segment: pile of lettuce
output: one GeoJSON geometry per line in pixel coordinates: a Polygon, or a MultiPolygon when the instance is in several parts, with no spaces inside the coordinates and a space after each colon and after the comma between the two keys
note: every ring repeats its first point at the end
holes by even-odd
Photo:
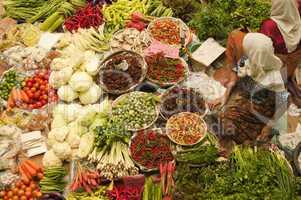
{"type": "Polygon", "coordinates": [[[238,28],[249,29],[253,31],[257,31],[260,27],[263,20],[264,20],[270,17],[271,1],[269,0],[210,0],[207,4],[203,4],[200,9],[196,13],[189,22],[190,26],[197,31],[198,37],[202,40],[212,37],[218,40],[225,40],[231,31],[238,28]]]}

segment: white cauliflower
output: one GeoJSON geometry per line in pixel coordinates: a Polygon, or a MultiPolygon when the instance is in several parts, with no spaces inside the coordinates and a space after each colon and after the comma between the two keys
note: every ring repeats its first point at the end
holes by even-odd
{"type": "Polygon", "coordinates": [[[100,63],[101,57],[98,55],[93,51],[85,51],[85,60],[83,64],[83,67],[86,72],[90,75],[93,76],[97,74],[100,67],[100,63]]]}
{"type": "Polygon", "coordinates": [[[62,86],[66,84],[66,82],[60,77],[59,72],[60,71],[52,71],[49,78],[49,85],[56,89],[57,89],[62,86]]]}
{"type": "Polygon", "coordinates": [[[90,132],[81,137],[78,153],[78,156],[81,158],[85,158],[92,150],[94,146],[94,136],[93,132],[90,132]]]}
{"type": "Polygon", "coordinates": [[[84,92],[88,90],[92,85],[93,84],[93,80],[91,76],[87,73],[86,72],[76,71],[72,76],[69,82],[70,85],[74,91],[79,92],[84,92]]]}
{"type": "Polygon", "coordinates": [[[48,138],[52,138],[54,137],[56,141],[61,142],[63,142],[66,138],[69,132],[69,128],[66,126],[58,128],[56,128],[51,130],[48,135],[48,138]]]}
{"type": "Polygon", "coordinates": [[[58,104],[54,109],[54,114],[61,114],[63,115],[66,122],[68,123],[77,119],[79,115],[82,111],[83,107],[81,105],[77,104],[58,104]]]}
{"type": "Polygon", "coordinates": [[[53,150],[50,150],[46,152],[43,158],[42,163],[43,161],[43,166],[45,167],[49,167],[58,166],[56,167],[62,166],[62,162],[55,154],[53,150]]]}
{"type": "Polygon", "coordinates": [[[62,142],[60,143],[55,143],[52,148],[56,156],[62,160],[68,160],[66,159],[70,158],[72,153],[71,148],[67,142],[62,142]]]}
{"type": "Polygon", "coordinates": [[[80,136],[78,135],[74,132],[70,132],[68,135],[67,140],[66,138],[66,142],[70,145],[71,148],[78,148],[80,143],[80,136]]]}
{"type": "Polygon", "coordinates": [[[67,124],[64,119],[64,116],[61,114],[55,114],[53,120],[51,124],[51,129],[60,128],[66,126],[67,124]]]}
{"type": "Polygon", "coordinates": [[[68,82],[70,79],[73,73],[73,68],[71,67],[67,67],[63,69],[58,72],[58,75],[60,79],[63,79],[61,80],[65,83],[69,83],[68,82]]]}
{"type": "Polygon", "coordinates": [[[71,102],[77,98],[78,96],[79,95],[75,92],[74,91],[69,85],[65,85],[61,87],[58,90],[58,95],[60,99],[67,102],[71,102]]]}
{"type": "Polygon", "coordinates": [[[53,71],[58,71],[68,66],[68,62],[66,62],[66,58],[61,57],[53,59],[50,65],[50,69],[53,71]]]}
{"type": "Polygon", "coordinates": [[[84,135],[87,131],[88,130],[87,127],[82,126],[78,121],[73,121],[75,122],[71,122],[68,126],[69,130],[69,133],[75,133],[75,134],[80,136],[84,135]]]}
{"type": "Polygon", "coordinates": [[[52,147],[54,144],[58,142],[56,139],[54,134],[50,132],[48,134],[47,143],[49,147],[52,147]]]}
{"type": "Polygon", "coordinates": [[[102,90],[99,86],[94,83],[93,83],[90,88],[86,91],[82,93],[80,93],[79,98],[81,103],[85,105],[90,104],[96,103],[102,94],[102,90]]]}

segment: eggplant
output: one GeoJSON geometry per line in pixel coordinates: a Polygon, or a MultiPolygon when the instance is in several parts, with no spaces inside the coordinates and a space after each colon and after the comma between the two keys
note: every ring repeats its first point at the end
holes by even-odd
{"type": "Polygon", "coordinates": [[[52,193],[47,193],[43,195],[40,199],[41,200],[65,200],[64,196],[61,194],[57,192],[50,192],[52,193]]]}

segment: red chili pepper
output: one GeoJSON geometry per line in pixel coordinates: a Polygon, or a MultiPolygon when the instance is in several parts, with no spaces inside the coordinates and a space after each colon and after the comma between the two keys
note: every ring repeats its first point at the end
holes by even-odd
{"type": "Polygon", "coordinates": [[[99,5],[94,6],[94,5],[90,3],[85,7],[83,8],[78,10],[74,15],[66,19],[64,23],[65,26],[68,31],[78,30],[80,28],[84,28],[97,27],[103,23],[104,22],[103,17],[101,13],[101,9],[99,5]]]}

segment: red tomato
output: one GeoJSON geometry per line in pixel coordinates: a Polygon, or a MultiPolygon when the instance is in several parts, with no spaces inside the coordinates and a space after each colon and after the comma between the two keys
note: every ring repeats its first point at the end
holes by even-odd
{"type": "Polygon", "coordinates": [[[31,77],[27,79],[26,82],[34,82],[34,81],[33,77],[31,77]]]}
{"type": "Polygon", "coordinates": [[[13,194],[17,195],[19,190],[17,189],[19,188],[13,188],[12,190],[13,194]]]}
{"type": "Polygon", "coordinates": [[[21,200],[27,200],[27,197],[25,196],[21,196],[21,200]]]}
{"type": "Polygon", "coordinates": [[[36,105],[38,108],[42,107],[42,103],[41,102],[37,102],[36,105]]]}
{"type": "Polygon", "coordinates": [[[48,92],[49,90],[49,86],[47,85],[49,84],[45,85],[45,91],[48,92]]]}
{"type": "Polygon", "coordinates": [[[41,85],[40,88],[41,90],[45,90],[46,86],[45,85],[41,85]]]}
{"type": "Polygon", "coordinates": [[[42,196],[42,193],[40,191],[36,191],[35,196],[38,197],[38,198],[42,196]]]}
{"type": "Polygon", "coordinates": [[[40,90],[41,95],[47,95],[47,92],[44,90],[40,90]]]}
{"type": "Polygon", "coordinates": [[[27,92],[29,89],[30,91],[29,87],[25,87],[24,86],[23,91],[27,92]]]}
{"type": "Polygon", "coordinates": [[[32,81],[27,81],[26,86],[28,87],[32,87],[33,83],[32,81]]]}
{"type": "Polygon", "coordinates": [[[42,96],[44,100],[48,100],[48,95],[45,94],[42,96]]]}
{"type": "Polygon", "coordinates": [[[25,194],[24,190],[19,190],[18,193],[19,196],[21,196],[25,194]]]}
{"type": "Polygon", "coordinates": [[[41,95],[39,91],[36,91],[34,94],[34,98],[39,99],[40,95],[41,95]]]}
{"type": "Polygon", "coordinates": [[[46,105],[47,103],[47,101],[45,100],[43,100],[41,101],[42,105],[46,105]]]}
{"type": "Polygon", "coordinates": [[[34,87],[33,87],[29,90],[32,92],[34,92],[38,90],[34,87]]]}
{"type": "Polygon", "coordinates": [[[4,197],[6,193],[4,192],[6,191],[1,191],[0,193],[0,197],[4,197]]]}
{"type": "Polygon", "coordinates": [[[38,88],[40,87],[38,86],[40,86],[38,82],[36,82],[33,86],[33,87],[38,88]]]}
{"type": "Polygon", "coordinates": [[[13,198],[13,192],[12,191],[8,191],[7,196],[11,198],[12,196],[13,198]]]}
{"type": "Polygon", "coordinates": [[[33,98],[34,96],[35,95],[31,92],[28,92],[27,94],[29,98],[33,98]]]}
{"type": "Polygon", "coordinates": [[[31,191],[30,189],[30,191],[26,191],[25,194],[27,198],[30,198],[32,196],[31,191]]]}
{"type": "Polygon", "coordinates": [[[44,77],[45,80],[49,80],[49,76],[51,76],[49,74],[45,74],[44,77]]]}
{"type": "Polygon", "coordinates": [[[36,189],[37,187],[37,186],[33,181],[30,185],[30,187],[32,190],[32,191],[36,189]]]}
{"type": "Polygon", "coordinates": [[[30,104],[28,107],[31,109],[34,109],[34,104],[30,104]]]}
{"type": "Polygon", "coordinates": [[[17,196],[13,196],[12,200],[19,200],[19,197],[17,196]]]}
{"type": "Polygon", "coordinates": [[[30,187],[26,187],[25,192],[26,193],[30,193],[31,195],[32,189],[30,187]]]}

